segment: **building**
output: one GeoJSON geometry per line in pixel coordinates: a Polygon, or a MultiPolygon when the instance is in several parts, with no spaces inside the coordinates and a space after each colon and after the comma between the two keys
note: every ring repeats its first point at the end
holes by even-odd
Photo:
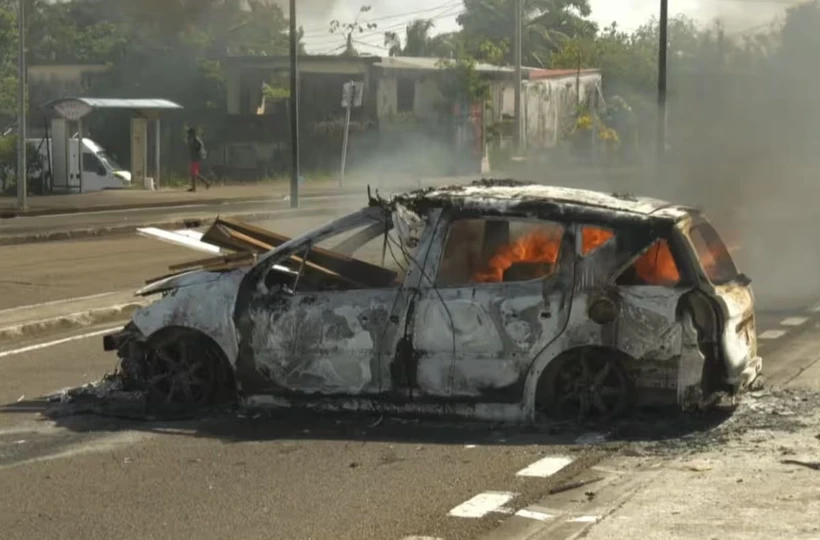
{"type": "MultiPolygon", "coordinates": [[[[335,169],[340,154],[345,112],[342,102],[342,86],[349,81],[361,82],[364,88],[362,106],[351,111],[350,163],[381,161],[385,167],[407,162],[409,155],[425,154],[425,163],[452,162],[453,150],[473,161],[483,156],[489,126],[511,123],[514,113],[515,72],[512,68],[479,63],[475,68],[490,84],[490,105],[486,108],[467,103],[453,104],[444,96],[446,60],[425,57],[323,56],[300,57],[300,135],[304,168],[335,169]],[[439,153],[441,158],[430,158],[430,153],[439,153]]],[[[281,169],[288,158],[289,136],[289,57],[230,57],[222,60],[227,76],[227,113],[234,128],[227,131],[224,140],[224,165],[228,168],[249,169],[263,167],[269,170],[281,169]]],[[[529,149],[548,148],[555,145],[566,122],[602,83],[598,70],[543,70],[525,67],[522,100],[525,142],[529,149]]]]}

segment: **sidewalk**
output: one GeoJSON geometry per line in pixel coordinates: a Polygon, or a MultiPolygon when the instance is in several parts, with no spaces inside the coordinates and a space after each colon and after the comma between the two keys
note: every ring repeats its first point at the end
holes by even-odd
{"type": "MultiPolygon", "coordinates": [[[[225,202],[251,201],[274,198],[283,198],[289,195],[289,184],[285,182],[265,182],[259,183],[224,185],[215,186],[208,190],[201,186],[196,193],[187,193],[187,188],[165,189],[158,191],[147,191],[138,189],[110,190],[81,194],[69,194],[38,196],[29,196],[27,200],[27,210],[21,211],[16,209],[17,200],[12,197],[0,197],[0,217],[33,216],[88,212],[93,211],[170,207],[194,204],[219,204],[225,202]]],[[[336,182],[326,181],[306,182],[300,186],[300,194],[307,196],[319,194],[330,195],[362,190],[362,185],[350,184],[343,189],[339,189],[336,182]]]]}
{"type": "MultiPolygon", "coordinates": [[[[735,416],[704,439],[666,443],[666,451],[675,452],[658,465],[646,467],[659,456],[633,458],[636,480],[642,485],[620,505],[600,514],[602,519],[586,531],[585,540],[699,540],[719,538],[723,540],[820,539],[820,397],[812,391],[765,391],[748,397],[735,416]]],[[[664,443],[658,443],[653,452],[663,452],[664,443]]]]}
{"type": "MultiPolygon", "coordinates": [[[[110,190],[81,194],[68,194],[37,196],[28,196],[26,211],[20,211],[16,208],[17,202],[15,197],[0,197],[0,218],[23,216],[38,216],[112,210],[171,207],[195,204],[215,204],[288,198],[290,193],[290,185],[286,180],[254,183],[217,185],[207,190],[200,186],[195,194],[187,192],[187,187],[172,188],[155,191],[147,191],[139,189],[110,190]]],[[[336,180],[309,180],[300,184],[300,197],[330,196],[351,193],[364,193],[368,185],[373,189],[393,189],[408,190],[423,186],[463,182],[477,177],[435,177],[425,178],[399,177],[387,179],[374,178],[356,178],[346,179],[344,187],[339,187],[336,180]]]]}
{"type": "Polygon", "coordinates": [[[80,298],[61,300],[29,306],[22,306],[0,310],[0,343],[39,336],[57,331],[92,326],[98,324],[127,320],[133,311],[154,301],[151,297],[146,298],[136,297],[132,291],[106,293],[80,298]]]}

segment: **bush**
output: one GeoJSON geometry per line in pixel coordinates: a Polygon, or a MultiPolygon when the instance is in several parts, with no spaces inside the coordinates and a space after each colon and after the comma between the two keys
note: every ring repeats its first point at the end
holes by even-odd
{"type": "MultiPolygon", "coordinates": [[[[10,195],[16,193],[17,185],[17,135],[0,137],[0,188],[3,195],[10,195]]],[[[28,181],[27,185],[29,194],[43,194],[44,190],[44,165],[42,157],[34,144],[27,143],[27,171],[28,181]]]]}

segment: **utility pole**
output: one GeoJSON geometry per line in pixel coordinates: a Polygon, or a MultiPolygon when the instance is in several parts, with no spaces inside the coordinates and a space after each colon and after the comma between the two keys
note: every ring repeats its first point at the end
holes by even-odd
{"type": "Polygon", "coordinates": [[[18,53],[19,57],[18,86],[18,152],[17,175],[17,207],[22,210],[26,208],[27,184],[27,166],[26,143],[27,134],[26,127],[26,85],[27,73],[25,51],[25,0],[19,0],[19,13],[18,18],[19,30],[18,53]]]}
{"type": "Polygon", "coordinates": [[[296,17],[296,0],[290,0],[289,10],[290,54],[290,109],[291,131],[291,152],[292,166],[290,188],[290,208],[299,208],[299,179],[300,175],[299,166],[299,107],[298,84],[298,51],[296,17]]]}
{"type": "Polygon", "coordinates": [[[522,112],[522,97],[521,93],[522,79],[522,43],[523,25],[522,0],[514,0],[515,15],[514,48],[515,81],[514,92],[514,105],[515,127],[514,140],[517,152],[522,151],[522,133],[523,129],[522,112]]]}
{"type": "Polygon", "coordinates": [[[658,171],[660,175],[663,171],[663,165],[666,147],[667,135],[667,71],[668,49],[668,0],[660,0],[659,39],[658,82],[658,108],[656,142],[656,156],[658,171]]]}

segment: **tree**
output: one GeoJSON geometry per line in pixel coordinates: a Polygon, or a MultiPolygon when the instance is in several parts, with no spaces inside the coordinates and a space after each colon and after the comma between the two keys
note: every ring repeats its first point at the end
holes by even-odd
{"type": "Polygon", "coordinates": [[[371,10],[371,6],[367,5],[361,7],[353,21],[348,23],[342,23],[336,19],[330,22],[330,34],[341,34],[345,40],[343,53],[340,53],[344,56],[358,56],[358,52],[354,45],[354,36],[357,32],[360,34],[368,30],[372,30],[377,28],[377,23],[365,22],[360,21],[360,17],[371,10]]]}
{"type": "MultiPolygon", "coordinates": [[[[534,66],[546,66],[549,60],[549,53],[559,49],[565,40],[574,36],[592,36],[596,30],[596,25],[587,19],[591,12],[588,0],[522,0],[522,17],[523,25],[522,42],[523,64],[534,66]]],[[[464,12],[457,19],[462,28],[468,49],[475,54],[483,41],[488,40],[499,44],[504,43],[509,52],[503,57],[508,63],[512,62],[512,53],[511,40],[515,32],[515,0],[464,0],[464,12]]]]}
{"type": "Polygon", "coordinates": [[[407,25],[405,43],[403,47],[400,36],[395,32],[386,32],[384,43],[390,56],[399,56],[397,55],[424,57],[447,57],[453,55],[456,49],[453,32],[431,36],[430,32],[434,29],[434,22],[430,19],[417,19],[407,25]]]}

